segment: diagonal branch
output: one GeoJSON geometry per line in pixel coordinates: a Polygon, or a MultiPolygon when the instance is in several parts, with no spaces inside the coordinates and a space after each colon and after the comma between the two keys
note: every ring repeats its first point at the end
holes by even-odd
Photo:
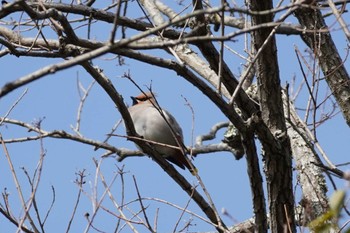
{"type": "Polygon", "coordinates": [[[302,38],[307,45],[313,52],[316,58],[318,58],[319,62],[327,83],[331,90],[339,106],[349,127],[350,125],[350,77],[336,47],[331,35],[328,27],[319,9],[300,8],[295,11],[295,15],[302,26],[306,28],[307,32],[301,35],[302,38]]]}

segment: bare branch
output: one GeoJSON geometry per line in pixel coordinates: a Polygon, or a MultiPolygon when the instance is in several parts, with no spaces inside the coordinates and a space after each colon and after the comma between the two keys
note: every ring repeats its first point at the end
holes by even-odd
{"type": "MultiPolygon", "coordinates": [[[[16,187],[22,207],[24,210],[24,216],[18,223],[18,229],[22,231],[22,225],[23,225],[26,218],[28,218],[29,221],[31,226],[34,230],[34,232],[39,232],[31,217],[29,213],[30,208],[33,201],[33,197],[30,198],[28,203],[25,201],[22,189],[11,159],[5,143],[3,139],[1,133],[0,135],[0,139],[6,158],[9,164],[9,165],[16,187]]],[[[33,194],[35,192],[32,192],[32,196],[33,194]]]]}

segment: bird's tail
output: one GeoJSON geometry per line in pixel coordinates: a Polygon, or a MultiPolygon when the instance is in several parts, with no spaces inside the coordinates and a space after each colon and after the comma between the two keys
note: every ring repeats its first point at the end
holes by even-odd
{"type": "Polygon", "coordinates": [[[198,173],[198,169],[197,168],[193,166],[193,168],[189,168],[189,170],[193,176],[196,176],[198,173]]]}
{"type": "Polygon", "coordinates": [[[172,156],[166,157],[167,160],[175,164],[181,168],[183,169],[187,168],[191,173],[194,176],[196,176],[198,172],[198,170],[188,158],[181,152],[176,155],[176,158],[174,155],[174,157],[172,156]]]}
{"type": "Polygon", "coordinates": [[[198,174],[198,170],[188,158],[184,158],[184,163],[183,163],[188,170],[190,171],[193,176],[196,176],[198,174]]]}

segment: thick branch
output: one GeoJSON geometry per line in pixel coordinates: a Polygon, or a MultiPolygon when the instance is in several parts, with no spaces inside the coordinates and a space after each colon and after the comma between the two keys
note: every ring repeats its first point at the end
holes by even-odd
{"type": "Polygon", "coordinates": [[[326,24],[319,9],[300,8],[294,12],[301,25],[308,31],[302,35],[302,38],[319,60],[320,66],[326,79],[327,83],[331,90],[339,106],[349,127],[350,125],[350,78],[343,61],[340,56],[326,24]]]}
{"type": "Polygon", "coordinates": [[[260,170],[259,162],[254,138],[254,134],[252,132],[242,136],[242,143],[245,149],[246,154],[247,166],[247,171],[249,177],[254,209],[255,223],[254,226],[256,232],[266,232],[268,228],[267,223],[266,203],[265,198],[263,187],[263,181],[262,176],[260,170]]]}

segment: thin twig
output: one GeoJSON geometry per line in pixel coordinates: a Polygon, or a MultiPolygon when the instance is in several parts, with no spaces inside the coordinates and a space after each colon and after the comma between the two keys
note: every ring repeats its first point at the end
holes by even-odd
{"type": "Polygon", "coordinates": [[[24,210],[24,217],[19,221],[18,226],[17,232],[21,231],[22,229],[22,225],[23,225],[26,218],[28,218],[31,224],[31,225],[35,232],[39,232],[33,221],[31,219],[29,212],[30,206],[32,202],[31,199],[28,204],[29,205],[27,205],[23,195],[21,186],[20,184],[15,170],[10,156],[4,141],[3,140],[1,133],[0,135],[0,140],[3,147],[4,153],[8,162],[16,187],[22,206],[22,207],[24,210]]]}
{"type": "Polygon", "coordinates": [[[120,0],[118,0],[116,10],[115,17],[113,23],[113,28],[112,28],[110,37],[109,41],[112,45],[113,44],[115,39],[117,27],[118,27],[118,20],[120,15],[121,5],[122,1],[120,0]]]}
{"type": "Polygon", "coordinates": [[[84,106],[84,104],[92,88],[96,82],[95,79],[85,90],[84,88],[79,80],[79,78],[77,78],[78,94],[79,92],[80,99],[79,108],[78,106],[77,115],[76,126],[72,129],[81,136],[79,130],[80,132],[80,127],[82,111],[84,106]],[[81,95],[80,91],[83,91],[83,95],[81,95]]]}
{"type": "Polygon", "coordinates": [[[25,89],[25,90],[19,97],[12,105],[10,108],[0,120],[0,126],[2,125],[4,121],[10,114],[15,107],[23,98],[27,93],[28,92],[28,88],[25,89]]]}
{"type": "MultiPolygon", "coordinates": [[[[186,203],[186,204],[182,211],[181,210],[181,214],[178,219],[174,227],[174,228],[173,232],[177,232],[176,230],[178,226],[179,225],[182,218],[186,212],[186,210],[187,210],[190,203],[192,199],[192,196],[190,196],[190,197],[186,203]]],[[[180,232],[182,232],[181,230],[180,232]]]]}
{"type": "Polygon", "coordinates": [[[135,176],[133,174],[132,178],[133,177],[134,184],[136,189],[136,191],[138,198],[139,203],[141,207],[141,210],[144,216],[146,222],[146,226],[148,230],[154,233],[155,233],[155,229],[154,231],[148,219],[147,212],[146,214],[146,209],[143,203],[141,195],[137,184],[135,176]]]}
{"type": "Polygon", "coordinates": [[[84,169],[76,174],[78,178],[76,178],[75,182],[78,186],[79,188],[77,196],[73,209],[72,213],[67,226],[66,233],[68,233],[70,230],[71,225],[75,217],[76,212],[81,198],[83,184],[85,184],[85,169],[84,169]]]}
{"type": "Polygon", "coordinates": [[[53,185],[51,186],[52,192],[52,199],[51,204],[47,211],[43,221],[43,224],[45,224],[52,210],[56,199],[56,195],[54,186],[53,185]]]}

